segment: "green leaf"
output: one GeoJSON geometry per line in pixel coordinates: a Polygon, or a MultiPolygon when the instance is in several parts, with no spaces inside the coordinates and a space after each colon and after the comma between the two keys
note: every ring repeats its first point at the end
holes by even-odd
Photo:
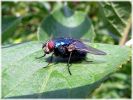
{"type": "Polygon", "coordinates": [[[122,36],[128,27],[129,28],[130,28],[131,22],[131,3],[129,2],[103,2],[98,4],[100,4],[100,15],[103,17],[101,17],[103,20],[107,25],[106,25],[108,28],[112,33],[117,35],[118,36],[122,36]]]}
{"type": "Polygon", "coordinates": [[[90,19],[88,18],[84,12],[78,11],[73,12],[71,9],[65,6],[63,7],[62,8],[57,10],[52,13],[43,21],[38,29],[38,36],[39,40],[43,40],[43,41],[50,37],[65,37],[65,36],[67,37],[82,38],[80,37],[84,38],[88,37],[89,40],[92,41],[94,40],[94,36],[95,36],[94,30],[90,19]]]}
{"type": "Polygon", "coordinates": [[[2,18],[2,42],[3,42],[9,38],[13,35],[18,25],[21,21],[22,18],[18,18],[13,16],[5,16],[3,17],[2,18]]]}
{"type": "Polygon", "coordinates": [[[37,59],[34,57],[38,57],[42,55],[43,55],[43,51],[41,50],[42,44],[39,42],[26,42],[28,43],[24,43],[12,46],[4,46],[4,48],[2,48],[2,97],[5,98],[85,98],[89,94],[105,80],[110,73],[114,72],[119,69],[120,69],[122,64],[129,60],[131,55],[131,51],[129,47],[105,44],[101,44],[95,43],[91,44],[85,43],[87,44],[104,51],[108,54],[103,56],[88,54],[87,57],[88,61],[94,61],[92,62],[87,62],[83,61],[72,63],[70,69],[73,75],[69,75],[66,64],[65,62],[61,62],[58,58],[54,58],[53,62],[49,66],[47,66],[48,62],[50,55],[47,55],[46,58],[37,59]]]}

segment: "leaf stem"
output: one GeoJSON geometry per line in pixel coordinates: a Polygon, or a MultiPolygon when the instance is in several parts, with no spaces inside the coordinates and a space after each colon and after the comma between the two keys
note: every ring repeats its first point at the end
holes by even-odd
{"type": "Polygon", "coordinates": [[[124,45],[128,37],[128,34],[131,27],[131,16],[128,21],[129,22],[126,27],[124,31],[124,33],[122,37],[119,42],[119,45],[124,45]]]}

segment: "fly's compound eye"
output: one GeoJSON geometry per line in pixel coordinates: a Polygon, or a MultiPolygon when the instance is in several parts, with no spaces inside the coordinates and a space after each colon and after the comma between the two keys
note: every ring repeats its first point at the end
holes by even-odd
{"type": "Polygon", "coordinates": [[[48,43],[48,47],[50,50],[51,52],[53,50],[54,46],[54,42],[53,41],[49,41],[48,43]]]}

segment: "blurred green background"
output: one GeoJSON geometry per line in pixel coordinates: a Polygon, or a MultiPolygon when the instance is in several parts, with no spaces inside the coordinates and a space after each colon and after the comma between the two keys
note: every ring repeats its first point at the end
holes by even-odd
{"type": "MultiPolygon", "coordinates": [[[[29,41],[37,40],[37,31],[39,26],[44,18],[50,14],[54,9],[58,8],[59,5],[64,4],[64,2],[17,2],[13,1],[15,2],[2,2],[2,33],[6,33],[7,34],[2,35],[2,45],[9,44],[19,43],[29,41]]],[[[122,66],[123,68],[119,71],[118,72],[111,75],[108,80],[107,80],[98,88],[94,91],[90,97],[93,98],[131,98],[131,61],[128,62],[128,63],[122,66]]],[[[100,19],[99,18],[99,6],[97,2],[67,2],[67,5],[73,10],[78,10],[83,11],[89,16],[92,21],[96,35],[95,40],[94,42],[98,42],[102,43],[113,44],[118,45],[120,41],[121,37],[118,36],[111,33],[107,28],[104,22],[100,19]]],[[[132,38],[131,37],[131,30],[128,35],[128,39],[132,38]]]]}

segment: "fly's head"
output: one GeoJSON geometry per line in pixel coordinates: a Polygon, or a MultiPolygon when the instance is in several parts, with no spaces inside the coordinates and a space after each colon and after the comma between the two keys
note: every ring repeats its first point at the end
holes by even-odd
{"type": "Polygon", "coordinates": [[[45,54],[49,54],[49,53],[53,52],[54,48],[54,42],[51,40],[49,41],[44,44],[43,43],[42,49],[44,50],[45,54]]]}

